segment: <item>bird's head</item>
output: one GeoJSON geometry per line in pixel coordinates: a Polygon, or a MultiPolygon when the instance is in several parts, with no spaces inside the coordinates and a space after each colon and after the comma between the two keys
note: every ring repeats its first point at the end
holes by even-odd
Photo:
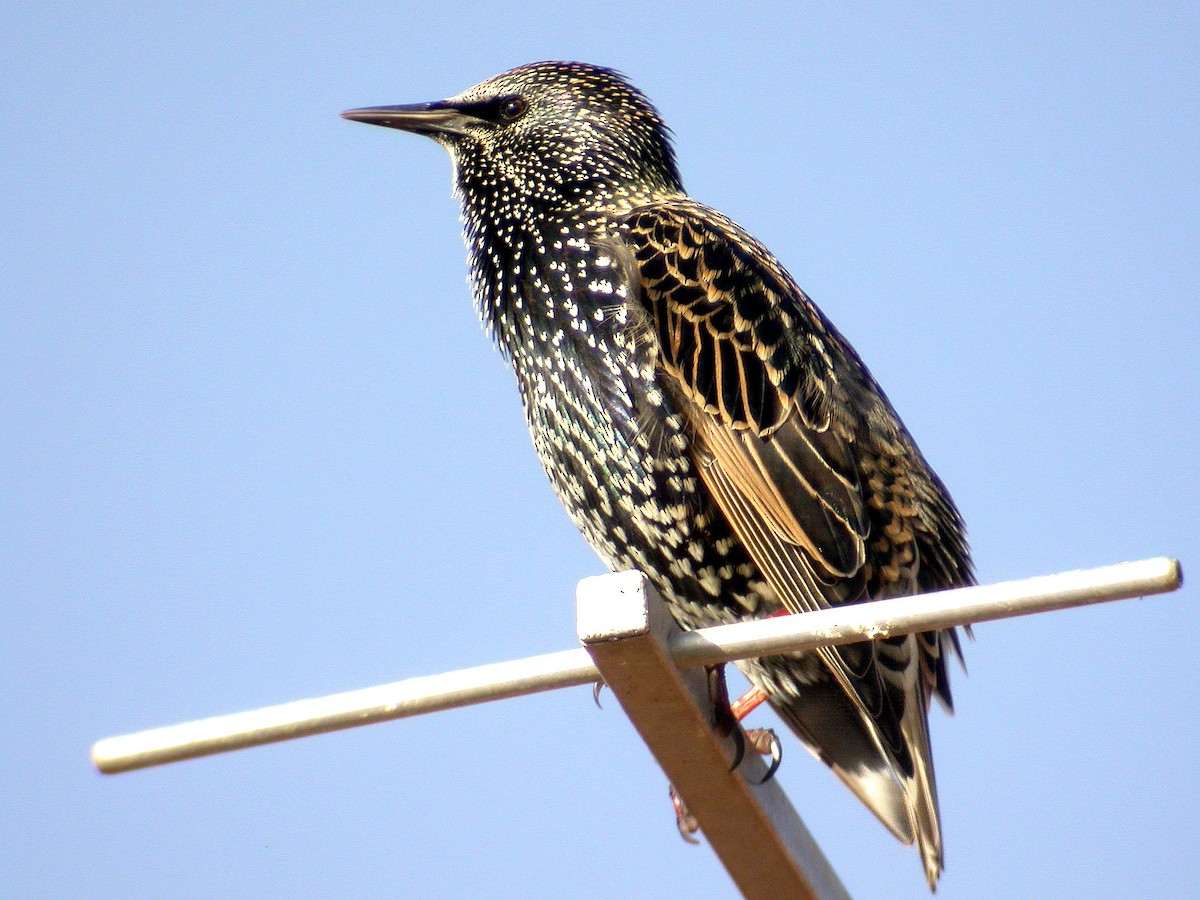
{"type": "Polygon", "coordinates": [[[516,68],[483,82],[445,101],[344,111],[344,118],[428,135],[448,150],[456,165],[458,189],[466,203],[495,202],[501,194],[510,202],[542,209],[597,207],[682,189],[667,127],[647,98],[615,71],[582,63],[540,62],[516,68]]]}

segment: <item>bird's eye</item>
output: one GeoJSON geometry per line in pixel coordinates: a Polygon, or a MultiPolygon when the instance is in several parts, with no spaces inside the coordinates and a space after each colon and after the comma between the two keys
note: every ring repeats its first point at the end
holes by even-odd
{"type": "Polygon", "coordinates": [[[524,115],[529,105],[522,99],[518,97],[513,97],[502,102],[499,108],[499,113],[500,117],[503,121],[510,122],[514,121],[524,115]]]}

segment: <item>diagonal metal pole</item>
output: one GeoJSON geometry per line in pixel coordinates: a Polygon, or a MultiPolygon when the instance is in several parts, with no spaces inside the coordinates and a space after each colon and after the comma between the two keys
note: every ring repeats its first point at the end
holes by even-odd
{"type": "Polygon", "coordinates": [[[610,688],[745,898],[795,897],[801,900],[849,900],[849,895],[776,780],[766,778],[767,770],[761,759],[752,753],[733,768],[735,740],[715,732],[705,670],[678,668],[669,645],[684,634],[642,572],[627,572],[584,579],[578,586],[578,635],[610,688]]]}
{"type": "MultiPolygon", "coordinates": [[[[101,740],[92,747],[92,761],[102,773],[116,773],[362,725],[598,681],[601,675],[585,650],[577,649],[435,675],[408,679],[385,685],[206,719],[101,740]]],[[[682,668],[950,626],[1172,591],[1182,584],[1180,565],[1174,559],[1156,558],[1130,563],[912,597],[893,599],[679,634],[670,640],[671,655],[682,668]]]]}

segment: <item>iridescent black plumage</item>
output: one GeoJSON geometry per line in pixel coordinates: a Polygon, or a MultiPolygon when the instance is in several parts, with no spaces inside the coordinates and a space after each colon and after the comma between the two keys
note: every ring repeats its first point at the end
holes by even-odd
{"type": "MultiPolygon", "coordinates": [[[[583,64],[550,62],[518,67],[440,103],[350,111],[348,118],[428,134],[452,153],[475,300],[484,323],[515,371],[535,448],[570,516],[610,568],[646,571],[685,628],[969,584],[973,575],[962,522],[951,500],[858,356],[767,250],[736,224],[684,194],[666,128],[646,98],[613,71],[583,64]]],[[[942,868],[941,839],[926,720],[930,695],[951,705],[946,656],[959,645],[951,630],[744,663],[741,667],[804,742],[832,768],[902,841],[919,843],[931,887],[942,868]]]]}

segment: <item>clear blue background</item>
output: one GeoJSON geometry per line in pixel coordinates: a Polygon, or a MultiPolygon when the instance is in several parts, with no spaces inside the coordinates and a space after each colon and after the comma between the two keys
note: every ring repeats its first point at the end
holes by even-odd
{"type": "MultiPolygon", "coordinates": [[[[511,378],[479,329],[469,299],[446,158],[432,142],[339,120],[345,107],[439,99],[508,67],[542,58],[574,58],[619,67],[651,95],[675,131],[687,187],[764,239],[862,352],[968,517],[981,579],[989,582],[1164,554],[1200,564],[1197,405],[1200,12],[1195,4],[1007,4],[1002,8],[823,4],[718,10],[698,4],[408,4],[24,4],[2,13],[0,464],[0,892],[13,897],[731,896],[733,887],[707,848],[687,847],[674,832],[664,779],[612,701],[599,711],[581,688],[109,778],[90,770],[89,744],[111,734],[573,646],[573,585],[601,567],[559,509],[529,447],[511,378]]],[[[979,626],[954,720],[933,714],[947,847],[942,898],[1195,896],[1200,772],[1194,587],[1175,595],[979,626]]],[[[839,784],[789,739],[781,780],[855,896],[927,897],[915,851],[898,846],[839,784]]]]}

